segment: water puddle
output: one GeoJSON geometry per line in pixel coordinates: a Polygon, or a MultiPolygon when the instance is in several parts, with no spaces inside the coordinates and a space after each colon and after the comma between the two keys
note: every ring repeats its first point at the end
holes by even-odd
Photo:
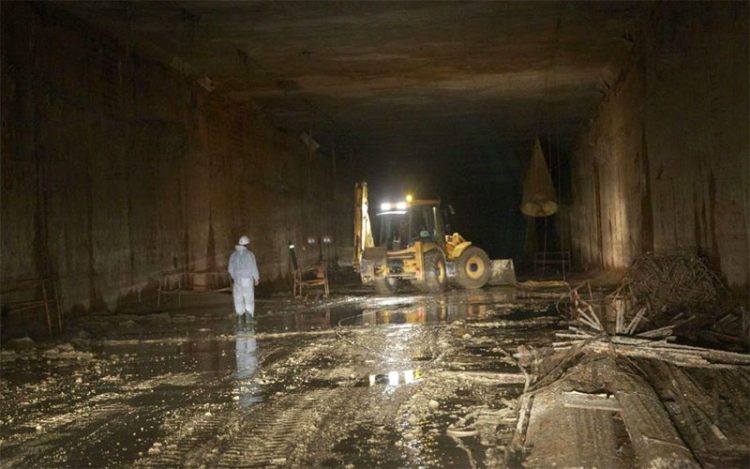
{"type": "Polygon", "coordinates": [[[474,291],[452,290],[440,295],[404,295],[388,297],[363,297],[354,302],[349,301],[325,306],[313,306],[309,310],[289,313],[259,314],[256,330],[260,332],[305,332],[318,331],[343,326],[376,326],[409,324],[418,325],[448,323],[459,320],[477,320],[486,318],[490,314],[495,314],[499,309],[522,308],[527,305],[516,303],[515,288],[498,288],[498,289],[474,291]]]}

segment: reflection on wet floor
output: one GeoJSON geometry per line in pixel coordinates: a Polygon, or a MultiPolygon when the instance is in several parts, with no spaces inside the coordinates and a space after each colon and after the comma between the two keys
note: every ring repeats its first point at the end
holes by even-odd
{"type": "Polygon", "coordinates": [[[499,305],[516,302],[515,288],[499,288],[490,291],[482,290],[475,291],[453,290],[440,295],[427,296],[423,295],[405,295],[389,297],[377,297],[361,298],[357,301],[334,303],[316,309],[286,314],[259,315],[257,330],[265,332],[296,331],[302,332],[326,329],[342,326],[372,326],[394,324],[435,324],[467,319],[482,319],[499,305]]]}
{"type": "Polygon", "coordinates": [[[234,398],[238,400],[241,407],[246,407],[258,402],[262,401],[262,396],[260,386],[254,378],[258,368],[258,347],[256,338],[254,332],[243,332],[241,331],[236,334],[235,343],[235,350],[237,371],[236,376],[237,395],[234,398]]]}
{"type": "Polygon", "coordinates": [[[421,379],[422,373],[420,369],[410,369],[401,371],[397,370],[389,371],[388,373],[380,374],[370,374],[368,378],[370,386],[381,384],[385,384],[389,386],[397,386],[415,383],[421,379]]]}

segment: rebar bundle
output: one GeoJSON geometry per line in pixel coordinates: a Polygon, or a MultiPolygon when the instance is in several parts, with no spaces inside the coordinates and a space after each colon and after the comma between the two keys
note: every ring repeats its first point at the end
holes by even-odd
{"type": "Polygon", "coordinates": [[[574,288],[558,302],[558,310],[566,312],[569,317],[583,327],[594,331],[648,337],[670,337],[674,329],[690,323],[698,327],[713,323],[720,312],[726,291],[719,279],[703,260],[692,255],[680,252],[656,254],[650,253],[636,259],[628,270],[619,287],[611,295],[594,294],[589,283],[584,283],[574,288]],[[607,327],[602,326],[609,319],[615,318],[614,324],[607,327]]]}
{"type": "Polygon", "coordinates": [[[703,309],[717,303],[720,299],[722,283],[702,259],[689,254],[681,253],[656,254],[649,253],[634,260],[625,277],[623,284],[628,290],[629,296],[637,303],[648,307],[653,312],[669,312],[686,309],[691,310],[703,309]]]}

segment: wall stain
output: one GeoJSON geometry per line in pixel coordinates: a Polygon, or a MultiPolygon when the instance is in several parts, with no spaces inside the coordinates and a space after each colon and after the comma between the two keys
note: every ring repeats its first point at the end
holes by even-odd
{"type": "Polygon", "coordinates": [[[717,271],[721,272],[721,257],[718,243],[718,239],[716,225],[716,182],[713,170],[709,170],[709,219],[711,235],[712,238],[711,247],[710,259],[713,266],[717,271]]]}
{"type": "Polygon", "coordinates": [[[599,167],[598,163],[594,160],[593,167],[595,190],[596,212],[597,236],[598,264],[603,267],[604,263],[603,254],[603,240],[602,217],[601,197],[600,180],[599,167]]]}
{"type": "Polygon", "coordinates": [[[98,293],[95,285],[97,274],[95,269],[94,252],[94,237],[93,214],[94,210],[93,193],[93,183],[91,173],[91,155],[87,151],[86,160],[85,191],[86,201],[86,233],[88,237],[86,247],[87,251],[89,294],[89,309],[91,310],[97,302],[98,293]]]}
{"type": "Polygon", "coordinates": [[[693,196],[693,219],[694,241],[698,252],[700,253],[704,245],[702,239],[702,231],[700,221],[698,206],[697,194],[694,191],[693,196]]]}
{"type": "Polygon", "coordinates": [[[51,273],[49,270],[49,250],[47,241],[46,214],[46,199],[44,187],[44,182],[42,155],[44,151],[40,146],[39,129],[39,119],[36,117],[40,114],[38,107],[38,100],[34,108],[34,115],[31,117],[34,123],[33,130],[33,147],[32,156],[34,160],[35,167],[36,189],[36,200],[33,221],[34,219],[34,261],[37,278],[47,278],[51,273]]]}
{"type": "Polygon", "coordinates": [[[650,252],[654,250],[653,207],[651,201],[651,192],[650,165],[648,153],[646,131],[645,123],[641,123],[641,168],[644,182],[645,182],[641,198],[641,214],[640,253],[650,252]]]}
{"type": "Polygon", "coordinates": [[[207,251],[206,249],[207,257],[206,264],[207,270],[212,272],[217,271],[216,252],[216,247],[212,216],[210,214],[209,219],[209,228],[207,244],[207,251]]]}

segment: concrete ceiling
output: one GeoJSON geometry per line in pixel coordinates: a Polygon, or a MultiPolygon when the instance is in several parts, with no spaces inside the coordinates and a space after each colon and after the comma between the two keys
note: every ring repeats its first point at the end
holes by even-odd
{"type": "Polygon", "coordinates": [[[374,175],[396,172],[418,173],[416,166],[433,161],[445,163],[459,159],[493,158],[505,145],[528,145],[535,134],[564,139],[578,132],[609,85],[613,83],[632,46],[632,38],[651,5],[643,2],[477,2],[344,2],[71,2],[59,6],[117,37],[120,41],[197,79],[209,77],[217,91],[258,106],[278,126],[295,133],[310,131],[329,153],[335,143],[340,155],[354,148],[374,175]]]}

